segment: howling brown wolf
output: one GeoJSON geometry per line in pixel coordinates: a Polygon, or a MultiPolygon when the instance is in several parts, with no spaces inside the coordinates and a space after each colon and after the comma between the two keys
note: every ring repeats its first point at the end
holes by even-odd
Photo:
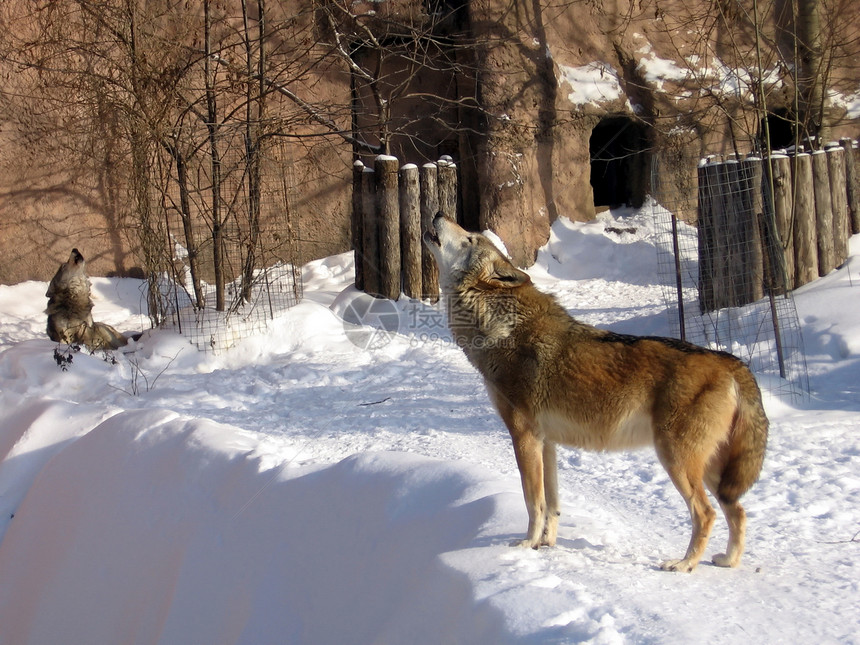
{"type": "Polygon", "coordinates": [[[708,499],[705,487],[716,497],[729,525],[727,553],[713,556],[715,565],[737,567],[744,549],[746,516],[739,499],[759,477],[766,448],[768,424],[757,383],[749,369],[736,357],[669,338],[629,336],[601,330],[575,320],[552,297],[537,290],[526,273],[515,268],[485,236],[467,232],[451,220],[437,215],[423,239],[436,258],[453,336],[484,379],[490,397],[511,434],[529,518],[526,536],[519,544],[533,548],[555,545],[559,512],[556,454],[556,443],[597,451],[653,445],[661,462],[688,506],[692,522],[692,537],[684,557],[663,562],[662,569],[689,572],[697,566],[705,550],[716,514],[708,499]]]}
{"type": "Polygon", "coordinates": [[[47,317],[47,335],[55,342],[86,345],[90,350],[105,349],[116,349],[127,344],[127,339],[114,328],[104,323],[94,322],[91,313],[93,306],[90,294],[90,284],[86,273],[84,256],[75,248],[71,253],[68,261],[61,265],[51,281],[45,296],[48,298],[47,317]]]}

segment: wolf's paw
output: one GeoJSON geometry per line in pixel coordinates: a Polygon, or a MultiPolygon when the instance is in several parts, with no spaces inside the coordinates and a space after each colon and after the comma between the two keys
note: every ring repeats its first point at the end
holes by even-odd
{"type": "Polygon", "coordinates": [[[548,522],[540,540],[540,546],[544,546],[551,547],[555,546],[557,538],[557,519],[556,522],[548,522]]]}
{"type": "Polygon", "coordinates": [[[665,571],[682,572],[687,573],[691,572],[695,569],[697,564],[696,562],[692,562],[686,559],[682,559],[680,560],[667,560],[661,564],[661,569],[665,571]]]}
{"type": "Polygon", "coordinates": [[[740,559],[741,558],[737,557],[733,558],[726,554],[721,553],[713,556],[712,561],[714,565],[721,567],[725,567],[730,568],[738,566],[740,559]]]}
{"type": "Polygon", "coordinates": [[[536,550],[539,548],[540,544],[539,542],[535,542],[531,540],[527,539],[523,539],[519,540],[515,540],[510,543],[511,547],[530,548],[536,550]]]}

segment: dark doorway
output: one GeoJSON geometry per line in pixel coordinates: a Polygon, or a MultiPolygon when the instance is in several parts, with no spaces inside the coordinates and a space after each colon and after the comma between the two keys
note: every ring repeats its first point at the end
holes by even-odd
{"type": "MultiPolygon", "coordinates": [[[[765,143],[766,136],[769,132],[771,150],[777,150],[792,147],[795,143],[795,120],[786,108],[778,108],[767,114],[766,121],[763,119],[761,125],[761,140],[765,143]]],[[[763,146],[766,150],[768,146],[763,146]]]]}
{"type": "Polygon", "coordinates": [[[626,205],[637,208],[643,205],[647,191],[647,184],[649,171],[648,138],[648,127],[644,124],[627,117],[604,117],[592,131],[589,145],[590,149],[591,169],[590,182],[592,186],[595,206],[603,206],[616,207],[626,205]]]}

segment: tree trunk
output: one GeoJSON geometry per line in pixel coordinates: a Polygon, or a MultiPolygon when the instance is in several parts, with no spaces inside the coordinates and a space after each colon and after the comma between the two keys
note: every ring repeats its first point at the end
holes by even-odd
{"type": "Polygon", "coordinates": [[[180,215],[182,222],[184,239],[186,247],[187,258],[194,295],[194,307],[201,309],[205,306],[205,296],[200,277],[198,251],[192,221],[187,173],[185,159],[179,150],[174,146],[169,149],[176,163],[177,175],[177,181],[180,200],[180,215]]]}
{"type": "Polygon", "coordinates": [[[825,121],[825,109],[826,94],[824,90],[824,70],[822,64],[822,45],[819,0],[798,0],[797,35],[800,64],[798,83],[801,94],[800,98],[801,124],[806,128],[807,134],[811,139],[817,137],[819,142],[827,139],[827,125],[825,121]]]}
{"type": "Polygon", "coordinates": [[[257,267],[261,230],[260,214],[261,210],[261,134],[260,129],[264,111],[265,93],[265,52],[264,43],[265,27],[264,0],[258,0],[257,60],[256,70],[254,64],[253,47],[246,0],[242,0],[243,33],[247,79],[246,90],[245,143],[245,158],[247,177],[248,207],[248,229],[241,288],[241,297],[246,303],[251,301],[254,272],[257,267]],[[257,78],[256,86],[250,80],[257,78]]]}
{"type": "Polygon", "coordinates": [[[211,177],[211,211],[213,250],[213,259],[216,295],[216,310],[225,311],[225,279],[223,261],[223,226],[221,212],[221,161],[218,144],[217,103],[214,82],[214,74],[212,68],[210,0],[204,0],[204,77],[207,114],[207,128],[210,147],[211,177]]]}

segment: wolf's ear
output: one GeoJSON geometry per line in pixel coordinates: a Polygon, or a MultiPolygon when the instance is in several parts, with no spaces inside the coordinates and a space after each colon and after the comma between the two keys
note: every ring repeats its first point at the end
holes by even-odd
{"type": "Polygon", "coordinates": [[[512,288],[521,286],[531,282],[530,276],[507,262],[499,261],[501,262],[495,262],[490,272],[482,278],[482,282],[486,284],[489,288],[512,288]]]}

